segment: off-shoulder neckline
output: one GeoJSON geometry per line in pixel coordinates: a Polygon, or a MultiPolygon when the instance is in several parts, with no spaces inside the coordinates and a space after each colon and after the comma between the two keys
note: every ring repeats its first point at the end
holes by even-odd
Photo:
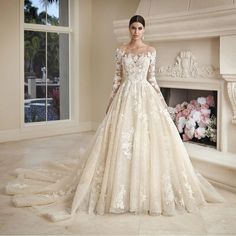
{"type": "Polygon", "coordinates": [[[121,52],[122,55],[131,56],[140,56],[138,57],[143,56],[150,55],[154,55],[156,54],[156,50],[155,49],[153,50],[149,50],[139,53],[134,53],[125,51],[125,49],[121,48],[117,48],[116,50],[117,52],[121,52]]]}

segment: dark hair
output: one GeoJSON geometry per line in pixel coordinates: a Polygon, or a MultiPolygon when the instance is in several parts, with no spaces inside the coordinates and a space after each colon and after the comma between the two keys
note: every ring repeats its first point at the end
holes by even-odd
{"type": "Polygon", "coordinates": [[[130,27],[132,23],[137,22],[141,23],[143,26],[144,28],[145,26],[145,22],[144,18],[140,15],[135,15],[132,17],[131,18],[129,22],[129,27],[130,27]]]}

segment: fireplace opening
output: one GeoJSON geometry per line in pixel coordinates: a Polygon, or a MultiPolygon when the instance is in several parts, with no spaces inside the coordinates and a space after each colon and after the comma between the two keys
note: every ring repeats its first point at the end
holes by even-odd
{"type": "Polygon", "coordinates": [[[202,145],[217,148],[217,91],[213,90],[204,90],[188,89],[170,88],[166,88],[162,87],[161,91],[169,108],[172,119],[176,125],[182,140],[186,142],[190,142],[202,145]]]}

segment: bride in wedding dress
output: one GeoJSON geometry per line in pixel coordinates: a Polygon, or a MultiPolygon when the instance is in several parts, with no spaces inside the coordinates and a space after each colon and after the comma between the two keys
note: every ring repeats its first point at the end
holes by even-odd
{"type": "Polygon", "coordinates": [[[141,213],[153,215],[173,215],[183,211],[192,212],[197,210],[208,202],[223,202],[224,200],[207,180],[194,170],[187,152],[176,128],[170,116],[165,102],[155,78],[155,71],[156,49],[143,43],[142,39],[145,29],[145,22],[142,16],[136,15],[130,19],[129,27],[131,38],[130,42],[116,50],[116,68],[112,90],[106,115],[84,153],[75,161],[65,160],[65,161],[45,163],[43,167],[31,169],[16,169],[17,178],[6,185],[7,194],[13,195],[13,204],[18,207],[35,207],[41,215],[45,215],[53,221],[65,220],[72,217],[79,211],[98,214],[131,212],[136,214],[141,213]]]}

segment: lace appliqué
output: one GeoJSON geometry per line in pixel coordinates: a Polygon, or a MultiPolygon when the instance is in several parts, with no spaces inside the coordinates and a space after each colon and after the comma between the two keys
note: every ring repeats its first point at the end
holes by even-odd
{"type": "Polygon", "coordinates": [[[163,188],[163,192],[166,206],[167,205],[171,205],[173,203],[174,199],[173,188],[172,190],[171,180],[169,174],[165,173],[162,177],[163,188]]]}
{"type": "Polygon", "coordinates": [[[121,137],[121,142],[122,142],[121,146],[123,153],[128,160],[131,160],[132,156],[132,152],[133,144],[132,145],[133,141],[134,129],[133,127],[131,128],[126,132],[122,132],[121,137]]]}
{"type": "Polygon", "coordinates": [[[115,58],[116,62],[115,67],[115,75],[113,79],[112,91],[110,97],[110,101],[112,101],[116,94],[121,84],[122,78],[122,59],[121,61],[122,56],[119,52],[119,50],[117,49],[115,58]]]}
{"type": "Polygon", "coordinates": [[[143,206],[147,200],[147,198],[146,191],[144,190],[146,190],[142,185],[140,188],[140,205],[143,206]]]}
{"type": "Polygon", "coordinates": [[[12,183],[11,186],[12,188],[21,189],[28,187],[28,185],[26,184],[16,183],[12,183]]]}
{"type": "Polygon", "coordinates": [[[193,195],[194,193],[191,186],[188,181],[187,176],[184,170],[182,173],[182,174],[184,181],[184,188],[186,189],[189,196],[189,198],[193,199],[194,200],[195,199],[193,195]]]}
{"type": "Polygon", "coordinates": [[[164,110],[167,109],[168,109],[168,107],[160,90],[160,88],[157,83],[156,80],[155,75],[155,71],[156,55],[156,50],[155,52],[151,54],[150,61],[150,65],[149,67],[147,79],[149,83],[150,83],[157,93],[158,97],[159,97],[164,110]]]}
{"type": "Polygon", "coordinates": [[[120,190],[116,197],[116,199],[115,204],[117,209],[121,209],[124,210],[125,208],[124,199],[126,192],[125,185],[120,185],[120,190]]]}
{"type": "Polygon", "coordinates": [[[178,197],[175,198],[175,202],[178,206],[183,207],[184,207],[185,204],[184,203],[183,196],[182,198],[182,194],[180,191],[178,194],[178,197]]]}

